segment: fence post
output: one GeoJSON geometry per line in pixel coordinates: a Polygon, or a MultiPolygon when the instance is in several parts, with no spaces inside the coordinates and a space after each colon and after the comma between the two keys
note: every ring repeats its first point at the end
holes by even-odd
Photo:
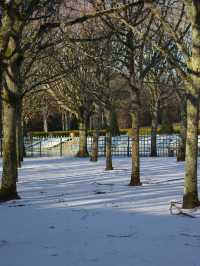
{"type": "Polygon", "coordinates": [[[130,150],[129,152],[130,148],[130,139],[128,135],[128,139],[126,140],[128,140],[127,151],[127,155],[129,158],[130,154],[130,150]]]}
{"type": "Polygon", "coordinates": [[[62,136],[60,139],[60,156],[61,158],[63,153],[62,148],[62,136]]]}

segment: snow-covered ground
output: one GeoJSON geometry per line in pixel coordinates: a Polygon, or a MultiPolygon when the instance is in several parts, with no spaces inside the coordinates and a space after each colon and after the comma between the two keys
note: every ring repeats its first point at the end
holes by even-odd
{"type": "Polygon", "coordinates": [[[23,167],[20,171],[18,190],[22,200],[0,204],[0,266],[123,266],[200,266],[200,211],[193,212],[195,218],[179,215],[170,215],[169,210],[170,200],[182,200],[184,165],[176,163],[174,158],[144,158],[141,163],[142,169],[142,177],[143,187],[128,187],[130,176],[130,158],[114,158],[115,170],[110,172],[104,171],[104,161],[102,157],[98,163],[89,163],[87,159],[69,158],[40,158],[36,159],[26,159],[23,167]]]}

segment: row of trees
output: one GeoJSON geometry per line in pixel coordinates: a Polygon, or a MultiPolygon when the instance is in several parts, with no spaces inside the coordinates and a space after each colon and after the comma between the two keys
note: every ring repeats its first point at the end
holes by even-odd
{"type": "Polygon", "coordinates": [[[112,169],[111,151],[113,124],[116,110],[128,105],[132,121],[132,172],[130,185],[136,186],[140,185],[139,130],[140,123],[141,101],[146,102],[145,97],[149,96],[152,116],[152,155],[156,156],[156,137],[159,108],[170,98],[176,98],[180,104],[182,117],[181,142],[178,160],[186,160],[185,181],[183,203],[183,207],[192,208],[199,205],[197,183],[197,154],[199,101],[200,27],[199,19],[200,13],[200,4],[194,0],[177,1],[173,0],[155,1],[146,0],[140,1],[107,1],[58,1],[32,0],[28,1],[18,0],[14,1],[1,1],[0,6],[1,22],[0,26],[1,78],[1,86],[3,105],[3,171],[0,197],[2,201],[18,197],[16,188],[17,174],[17,167],[23,159],[22,144],[22,113],[32,94],[46,93],[52,97],[59,108],[76,116],[79,121],[80,135],[80,148],[78,156],[87,156],[86,133],[88,120],[92,117],[94,128],[92,161],[97,161],[97,153],[99,129],[99,120],[103,113],[105,117],[106,131],[106,170],[112,169]]]}

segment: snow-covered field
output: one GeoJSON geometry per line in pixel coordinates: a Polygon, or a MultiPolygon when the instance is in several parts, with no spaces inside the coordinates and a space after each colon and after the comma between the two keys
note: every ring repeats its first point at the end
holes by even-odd
{"type": "Polygon", "coordinates": [[[200,266],[200,211],[193,212],[195,218],[179,215],[170,215],[169,210],[170,200],[182,200],[184,165],[176,163],[174,158],[142,158],[142,178],[143,186],[134,188],[127,185],[130,178],[130,158],[114,158],[115,170],[110,172],[104,171],[104,161],[102,157],[98,163],[89,163],[87,159],[69,158],[40,158],[36,159],[26,159],[23,167],[20,171],[18,190],[22,200],[5,203],[0,205],[0,266],[117,266],[200,266]]]}

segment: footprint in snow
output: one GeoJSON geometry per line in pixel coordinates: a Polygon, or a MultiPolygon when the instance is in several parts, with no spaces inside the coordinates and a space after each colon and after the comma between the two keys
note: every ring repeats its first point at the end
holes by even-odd
{"type": "Polygon", "coordinates": [[[6,240],[0,240],[0,248],[8,245],[8,241],[6,240]]]}
{"type": "Polygon", "coordinates": [[[55,229],[57,227],[53,226],[49,226],[48,228],[51,229],[55,229]]]}

